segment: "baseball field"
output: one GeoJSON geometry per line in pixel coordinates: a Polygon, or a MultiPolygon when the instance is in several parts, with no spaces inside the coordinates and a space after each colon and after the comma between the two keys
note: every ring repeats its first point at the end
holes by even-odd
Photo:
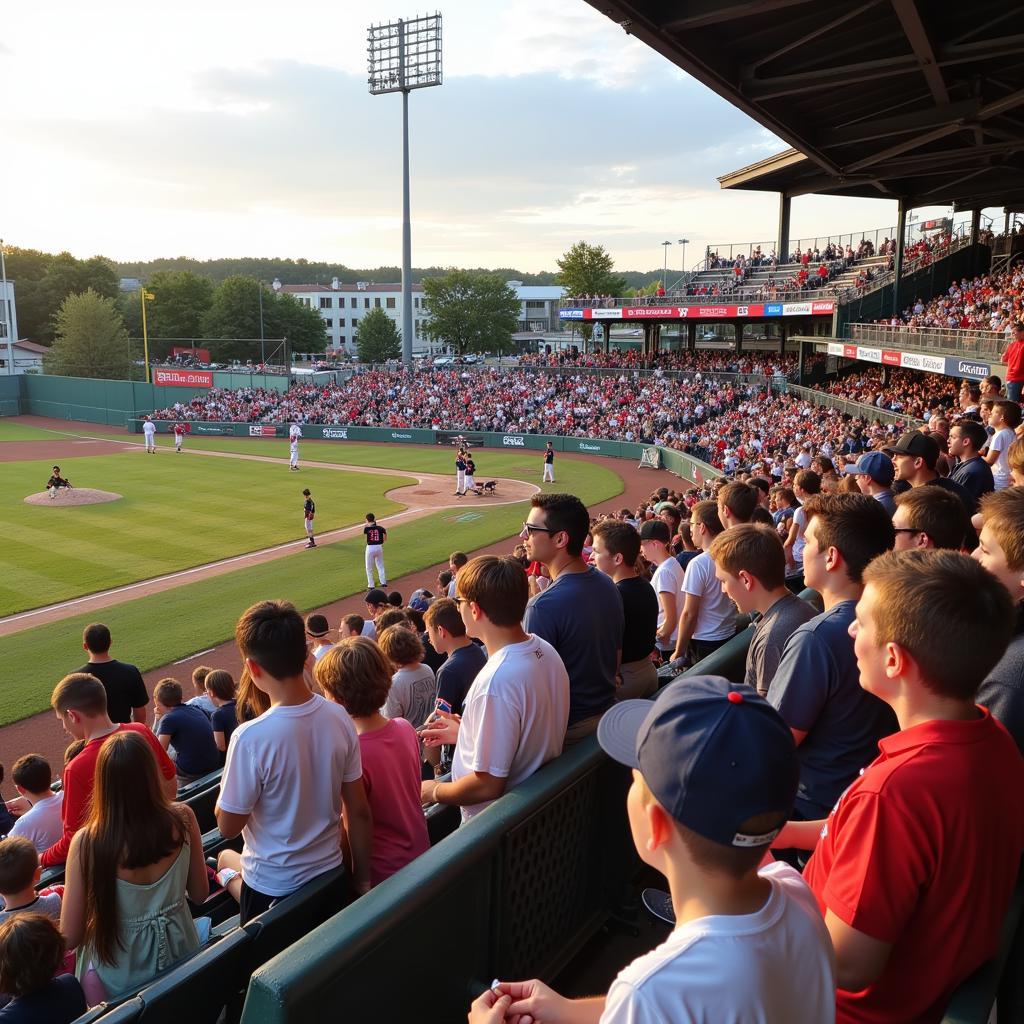
{"type": "MultiPolygon", "coordinates": [[[[526,513],[529,495],[542,485],[538,453],[480,451],[478,480],[499,480],[494,498],[454,498],[450,449],[303,441],[300,472],[287,470],[287,441],[268,439],[189,438],[182,454],[162,435],[157,455],[146,455],[140,438],[85,424],[65,424],[49,430],[23,421],[0,421],[0,528],[4,541],[0,565],[0,652],[7,675],[0,691],[0,727],[46,709],[54,681],[78,661],[82,626],[101,618],[117,636],[129,638],[132,658],[144,671],[169,664],[230,638],[239,612],[258,598],[287,598],[304,612],[365,591],[362,527],[364,513],[373,511],[390,531],[386,554],[389,578],[395,579],[444,561],[452,549],[472,550],[515,536],[526,513]],[[117,500],[96,505],[27,504],[24,498],[42,491],[55,463],[76,488],[93,488],[121,495],[117,500]],[[304,549],[302,488],[310,488],[317,505],[317,550],[304,549]]],[[[571,491],[590,505],[622,493],[622,479],[604,464],[575,459],[560,460],[557,485],[546,488],[571,491]]]]}

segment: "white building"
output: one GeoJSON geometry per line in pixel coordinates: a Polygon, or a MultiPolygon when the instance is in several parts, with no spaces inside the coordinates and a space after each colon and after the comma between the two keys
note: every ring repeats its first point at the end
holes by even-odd
{"type": "MultiPolygon", "coordinates": [[[[356,331],[360,318],[372,309],[383,309],[394,322],[400,334],[402,329],[401,310],[402,300],[401,283],[380,284],[364,282],[343,285],[336,277],[329,285],[282,285],[278,279],[273,282],[273,290],[287,292],[308,307],[317,310],[326,323],[330,348],[354,352],[356,331]]],[[[519,331],[541,332],[562,330],[557,307],[565,289],[557,286],[525,286],[519,281],[509,281],[508,285],[516,292],[520,302],[519,331]]],[[[429,316],[422,286],[415,283],[412,288],[413,306],[413,354],[423,354],[431,351],[431,344],[425,333],[425,322],[429,316]]]]}
{"type": "Polygon", "coordinates": [[[20,340],[14,343],[14,374],[43,373],[43,357],[49,351],[48,347],[26,340],[20,340]]]}
{"type": "Polygon", "coordinates": [[[15,296],[15,282],[7,279],[6,283],[0,280],[0,374],[9,375],[20,371],[16,370],[17,356],[11,345],[18,337],[17,318],[15,296]]]}

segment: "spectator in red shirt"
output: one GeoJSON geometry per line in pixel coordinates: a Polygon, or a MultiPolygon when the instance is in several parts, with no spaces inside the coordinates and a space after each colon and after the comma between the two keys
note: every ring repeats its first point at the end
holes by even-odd
{"type": "Polygon", "coordinates": [[[1019,322],[1014,326],[1013,339],[1007,346],[1001,358],[1007,367],[1007,378],[1006,382],[1007,396],[1010,400],[1019,403],[1024,389],[1024,323],[1019,322]]]}
{"type": "Polygon", "coordinates": [[[84,824],[92,794],[96,762],[106,738],[120,731],[138,732],[152,748],[163,778],[163,787],[168,799],[175,799],[177,787],[175,766],[155,736],[145,725],[137,723],[114,724],[108,716],[106,691],[98,679],[85,673],[73,673],[62,678],[53,692],[51,706],[68,734],[77,740],[85,740],[85,747],[66,765],[63,781],[64,798],[62,808],[63,832],[61,839],[42,854],[41,862],[44,867],[65,864],[73,835],[84,824]]]}
{"type": "Polygon", "coordinates": [[[1024,849],[1024,762],[1007,731],[974,701],[979,685],[1007,648],[1013,621],[1013,606],[1005,587],[965,555],[949,551],[917,550],[882,554],[864,570],[865,589],[851,627],[862,687],[892,706],[902,730],[880,741],[880,754],[842,796],[826,821],[789,823],[776,841],[782,845],[818,844],[805,872],[833,939],[837,962],[837,1021],[864,1024],[894,1021],[939,1022],[954,988],[995,953],[1024,849]]]}

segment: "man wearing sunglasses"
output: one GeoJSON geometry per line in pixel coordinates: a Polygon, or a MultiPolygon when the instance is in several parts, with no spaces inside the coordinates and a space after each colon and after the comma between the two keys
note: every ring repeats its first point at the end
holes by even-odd
{"type": "Polygon", "coordinates": [[[553,582],[528,602],[523,629],[549,642],[562,658],[570,680],[570,705],[566,743],[575,742],[596,730],[598,721],[615,700],[615,679],[620,661],[625,618],[620,597],[613,581],[583,560],[582,549],[591,524],[586,506],[574,494],[535,494],[531,500],[531,508],[521,534],[530,560],[544,564],[553,582]]]}

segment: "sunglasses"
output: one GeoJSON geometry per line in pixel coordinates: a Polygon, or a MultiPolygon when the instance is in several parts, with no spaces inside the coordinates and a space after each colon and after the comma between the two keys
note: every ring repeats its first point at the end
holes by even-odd
{"type": "Polygon", "coordinates": [[[536,532],[544,532],[550,534],[558,532],[548,528],[524,522],[523,525],[523,530],[520,535],[524,532],[528,534],[536,532]]]}

